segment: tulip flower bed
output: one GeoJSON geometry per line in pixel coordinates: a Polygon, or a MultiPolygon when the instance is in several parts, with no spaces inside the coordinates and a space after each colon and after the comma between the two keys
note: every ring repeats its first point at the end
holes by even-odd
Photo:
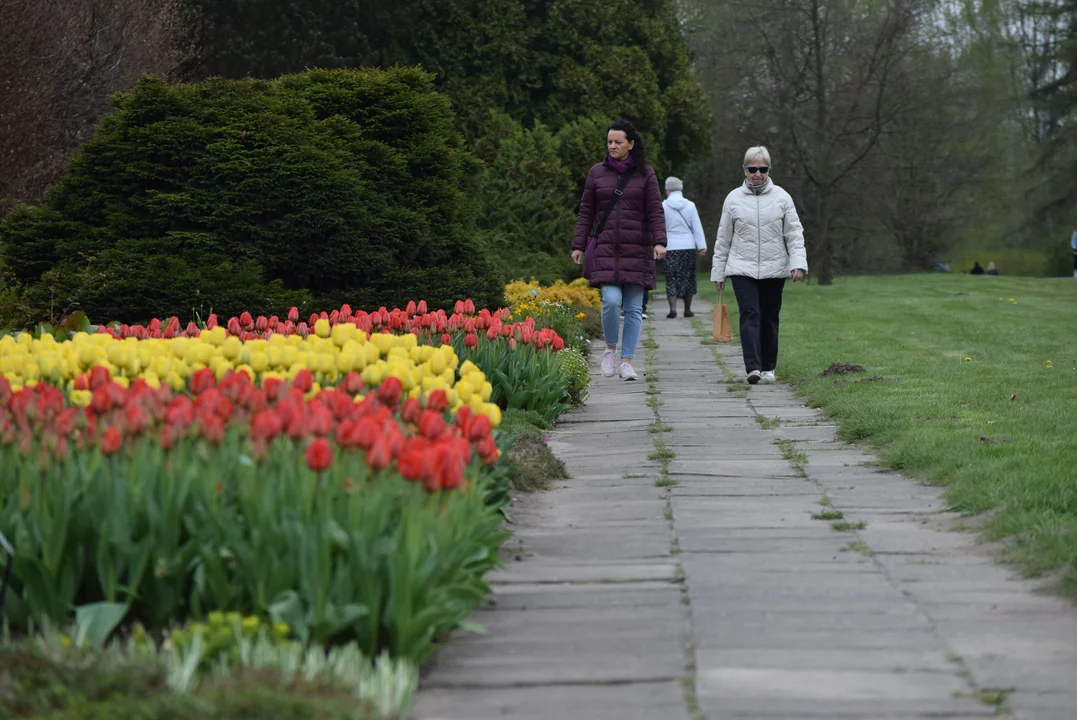
{"type": "Polygon", "coordinates": [[[353,396],[344,388],[325,390],[307,398],[299,387],[270,379],[261,389],[244,373],[230,373],[218,384],[208,368],[192,376],[190,396],[137,379],[126,389],[95,368],[90,381],[91,402],[83,408],[66,403],[63,393],[45,382],[12,393],[5,379],[0,386],[0,527],[15,545],[14,585],[4,605],[4,618],[16,628],[47,621],[61,625],[77,607],[123,607],[123,622],[139,622],[152,632],[214,610],[251,613],[285,623],[302,642],[355,641],[370,658],[385,648],[398,657],[420,660],[430,651],[435,634],[458,625],[487,592],[482,577],[494,564],[501,539],[500,516],[487,500],[497,481],[499,452],[489,417],[464,406],[450,418],[446,391],[432,391],[424,408],[416,398],[404,398],[401,382],[390,377],[372,394],[353,396]]]}
{"type": "Polygon", "coordinates": [[[476,312],[470,301],[458,303],[452,315],[413,303],[403,310],[353,311],[347,306],[300,321],[295,307],[285,319],[242,316],[182,327],[176,317],[139,326],[89,326],[0,337],[0,529],[15,545],[14,577],[2,609],[3,619],[17,631],[45,623],[62,627],[75,613],[109,629],[143,627],[155,637],[214,612],[244,613],[276,623],[304,644],[352,643],[370,658],[385,650],[395,657],[421,662],[441,633],[459,626],[488,591],[482,576],[497,562],[503,508],[508,499],[509,469],[498,460],[512,438],[497,431],[505,408],[532,411],[550,423],[566,406],[566,380],[557,352],[565,346],[559,334],[530,318],[509,323],[510,311],[476,312]]]}

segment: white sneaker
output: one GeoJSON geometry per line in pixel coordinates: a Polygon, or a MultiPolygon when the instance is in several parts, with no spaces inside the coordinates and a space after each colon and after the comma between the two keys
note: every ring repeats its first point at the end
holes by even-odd
{"type": "Polygon", "coordinates": [[[623,381],[634,381],[638,379],[636,373],[628,361],[622,361],[620,365],[619,372],[620,376],[623,381]]]}
{"type": "Polygon", "coordinates": [[[643,320],[647,320],[648,318],[648,314],[645,312],[644,311],[641,315],[641,317],[643,320]]]}
{"type": "Polygon", "coordinates": [[[771,383],[776,382],[776,377],[774,371],[763,371],[761,374],[761,383],[771,383]]]}
{"type": "Polygon", "coordinates": [[[613,377],[616,372],[616,351],[607,349],[604,353],[601,363],[601,372],[606,377],[613,377]]]}
{"type": "Polygon", "coordinates": [[[748,374],[746,379],[748,383],[753,385],[759,383],[762,376],[759,370],[753,370],[748,374]]]}

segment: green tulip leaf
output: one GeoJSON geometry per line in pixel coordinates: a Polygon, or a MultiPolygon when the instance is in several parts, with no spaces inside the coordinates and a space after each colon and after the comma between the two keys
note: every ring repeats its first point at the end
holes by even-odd
{"type": "Polygon", "coordinates": [[[81,647],[86,641],[97,647],[102,647],[107,639],[123,620],[129,609],[128,604],[103,602],[99,602],[80,606],[76,608],[76,619],[75,644],[81,647]]]}

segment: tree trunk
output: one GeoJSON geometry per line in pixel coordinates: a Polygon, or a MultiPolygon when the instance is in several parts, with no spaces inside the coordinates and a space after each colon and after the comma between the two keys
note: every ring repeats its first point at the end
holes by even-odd
{"type": "Polygon", "coordinates": [[[815,273],[819,285],[826,286],[833,284],[834,274],[834,253],[830,231],[830,210],[831,188],[823,186],[817,186],[815,204],[815,231],[811,245],[811,252],[809,256],[809,266],[815,268],[815,273]]]}

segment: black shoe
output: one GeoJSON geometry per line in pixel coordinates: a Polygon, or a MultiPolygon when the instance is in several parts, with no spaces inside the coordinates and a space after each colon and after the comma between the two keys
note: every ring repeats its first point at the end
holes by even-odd
{"type": "Polygon", "coordinates": [[[673,319],[677,317],[677,313],[675,311],[671,311],[665,316],[669,319],[673,319]]]}
{"type": "Polygon", "coordinates": [[[690,318],[695,316],[695,313],[691,311],[686,310],[683,314],[685,318],[690,318]]]}

